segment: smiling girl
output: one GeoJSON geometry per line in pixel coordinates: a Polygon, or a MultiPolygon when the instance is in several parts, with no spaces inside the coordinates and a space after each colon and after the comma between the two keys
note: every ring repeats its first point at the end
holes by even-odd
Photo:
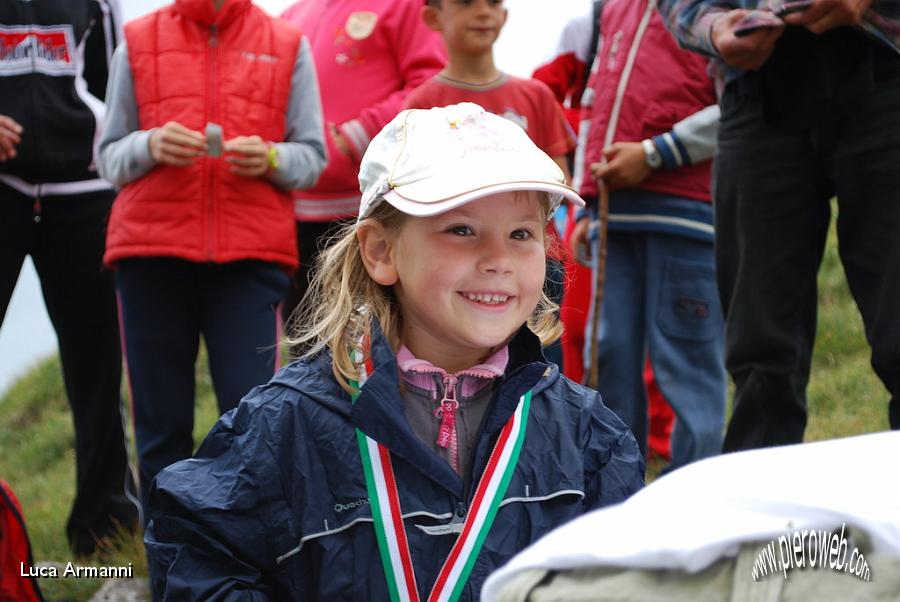
{"type": "Polygon", "coordinates": [[[546,532],[591,509],[622,501],[642,485],[643,463],[633,436],[593,392],[568,380],[541,356],[540,347],[560,334],[552,304],[542,293],[545,261],[544,225],[564,196],[581,205],[555,163],[535,146],[518,126],[473,104],[401,112],[371,143],[359,171],[362,195],[359,217],[322,256],[295,341],[306,353],[219,421],[195,457],[161,472],[153,487],[147,544],[155,595],[171,599],[476,600],[488,574],[546,532]]]}

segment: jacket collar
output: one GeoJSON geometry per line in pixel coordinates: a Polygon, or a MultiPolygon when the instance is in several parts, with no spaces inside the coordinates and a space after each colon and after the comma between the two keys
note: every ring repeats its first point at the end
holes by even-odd
{"type": "MultiPolygon", "coordinates": [[[[462,500],[469,493],[459,475],[416,436],[408,422],[399,385],[399,370],[396,357],[377,325],[373,324],[370,350],[374,367],[351,410],[350,417],[355,427],[390,450],[395,455],[462,500]]],[[[478,450],[486,449],[486,440],[494,441],[495,435],[514,412],[520,397],[531,388],[537,394],[558,374],[549,368],[541,353],[540,342],[524,325],[509,343],[509,358],[503,383],[491,402],[477,446],[478,450]]],[[[473,476],[481,475],[481,466],[486,459],[478,460],[484,453],[476,452],[473,476]]]]}
{"type": "Polygon", "coordinates": [[[216,11],[211,0],[175,0],[175,10],[187,18],[207,27],[214,24],[221,28],[225,27],[243,15],[251,7],[251,0],[225,0],[221,10],[216,11]]]}

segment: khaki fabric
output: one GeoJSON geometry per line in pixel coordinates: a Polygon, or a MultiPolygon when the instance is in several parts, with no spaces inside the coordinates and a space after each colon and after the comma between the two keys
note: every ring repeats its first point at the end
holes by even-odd
{"type": "Polygon", "coordinates": [[[862,550],[870,567],[871,580],[867,582],[850,575],[828,569],[796,569],[789,572],[786,580],[781,573],[767,575],[755,583],[752,579],[752,567],[765,542],[743,544],[738,557],[720,560],[702,572],[691,574],[675,570],[649,570],[606,568],[596,568],[557,572],[534,570],[520,572],[507,584],[496,598],[497,602],[802,602],[852,601],[857,602],[900,602],[900,558],[883,556],[862,550]]]}

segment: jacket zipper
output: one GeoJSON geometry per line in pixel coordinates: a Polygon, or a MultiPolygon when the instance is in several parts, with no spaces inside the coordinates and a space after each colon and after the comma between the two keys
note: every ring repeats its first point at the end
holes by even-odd
{"type": "Polygon", "coordinates": [[[40,191],[41,189],[41,185],[38,185],[38,196],[34,199],[33,206],[33,222],[36,224],[40,224],[42,220],[42,210],[41,195],[40,191]]]}
{"type": "MultiPolygon", "coordinates": [[[[216,252],[215,198],[216,169],[218,165],[213,158],[205,157],[204,161],[208,172],[207,215],[207,257],[209,261],[214,261],[216,252]]],[[[209,59],[210,69],[209,74],[210,106],[207,113],[213,123],[218,123],[217,114],[217,55],[218,41],[217,34],[218,26],[214,22],[210,27],[209,50],[209,59]]]]}

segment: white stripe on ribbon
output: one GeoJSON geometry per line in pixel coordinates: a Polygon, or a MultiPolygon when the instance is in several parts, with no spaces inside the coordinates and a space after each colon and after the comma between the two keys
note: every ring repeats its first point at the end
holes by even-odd
{"type": "MultiPolygon", "coordinates": [[[[373,473],[375,486],[390,559],[392,565],[394,582],[401,600],[407,600],[418,599],[418,592],[414,592],[414,599],[406,586],[405,569],[399,545],[398,535],[395,528],[394,518],[391,513],[390,498],[384,473],[384,469],[379,450],[379,444],[367,435],[365,439],[373,473]]],[[[399,518],[402,526],[402,517],[399,518]]]]}

